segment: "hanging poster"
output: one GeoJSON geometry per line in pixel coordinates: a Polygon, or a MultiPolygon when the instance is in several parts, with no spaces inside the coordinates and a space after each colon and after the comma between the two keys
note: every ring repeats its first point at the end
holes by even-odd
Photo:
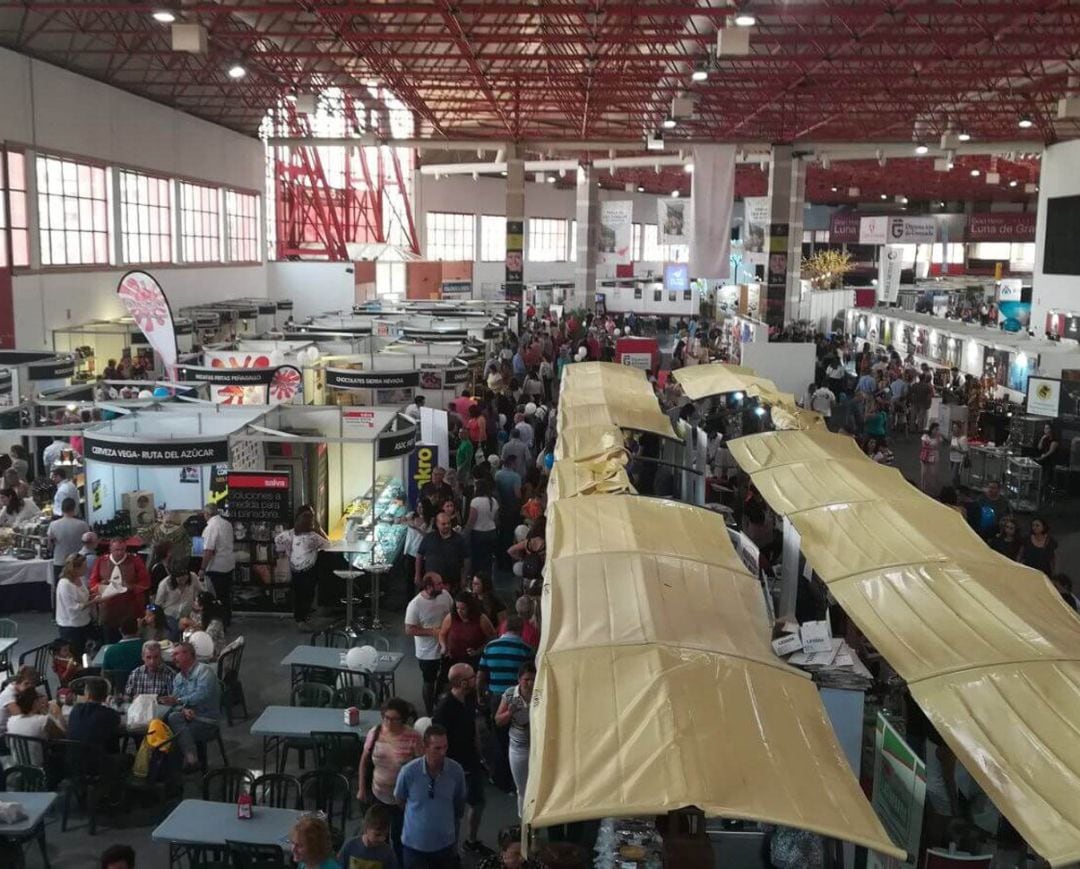
{"type": "MultiPolygon", "coordinates": [[[[926,789],[926,768],[924,762],[909,746],[898,731],[879,712],[875,728],[875,749],[871,806],[895,844],[917,858],[920,848],[926,789]]],[[[867,863],[868,869],[894,869],[898,867],[915,867],[916,861],[905,862],[870,851],[867,863]]]]}
{"type": "Polygon", "coordinates": [[[287,525],[292,520],[291,491],[291,478],[288,470],[274,471],[239,471],[233,470],[228,472],[227,481],[229,495],[227,503],[228,515],[230,521],[278,523],[287,525]]]}
{"type": "Polygon", "coordinates": [[[880,255],[877,290],[877,298],[879,302],[890,304],[897,302],[901,279],[902,261],[903,248],[898,245],[888,245],[883,247],[880,255]]]}
{"type": "Polygon", "coordinates": [[[626,200],[601,202],[600,215],[600,224],[597,243],[600,262],[606,264],[626,264],[632,261],[631,251],[632,241],[632,201],[626,200]]]}
{"type": "Polygon", "coordinates": [[[416,509],[419,499],[420,490],[431,478],[432,471],[437,464],[437,445],[426,443],[417,443],[409,457],[408,476],[408,505],[410,509],[416,509]]]}
{"type": "Polygon", "coordinates": [[[505,298],[509,300],[520,301],[523,295],[523,260],[524,238],[524,225],[522,220],[506,220],[506,228],[505,283],[505,298]]]}
{"type": "Polygon", "coordinates": [[[1010,360],[1006,387],[1017,392],[1026,393],[1030,376],[1034,373],[1037,367],[1037,356],[1030,356],[1022,352],[1017,354],[1010,354],[1010,360]]]}
{"type": "Polygon", "coordinates": [[[769,224],[769,249],[764,319],[770,328],[770,332],[779,331],[784,326],[788,263],[787,245],[790,231],[790,224],[769,224]]]}
{"type": "Polygon", "coordinates": [[[117,296],[146,338],[148,342],[161,359],[168,377],[174,378],[178,355],[175,329],[172,312],[167,298],[159,283],[148,273],[141,271],[130,271],[120,279],[117,290],[117,296]]]}
{"type": "Polygon", "coordinates": [[[1026,332],[1030,322],[1032,287],[1024,287],[1021,279],[1004,279],[999,282],[997,297],[998,301],[998,323],[1003,330],[1009,332],[1026,332]]]}
{"type": "Polygon", "coordinates": [[[1027,413],[1031,415],[1057,418],[1060,410],[1061,394],[1061,380],[1038,377],[1029,377],[1027,387],[1027,413]]]}
{"type": "Polygon", "coordinates": [[[686,200],[661,198],[657,200],[658,210],[659,244],[664,245],[689,245],[690,211],[690,203],[686,200]]]}
{"type": "Polygon", "coordinates": [[[745,197],[744,202],[744,216],[742,237],[743,243],[744,261],[757,265],[765,263],[765,240],[768,229],[770,213],[770,202],[769,197],[745,197]]]}

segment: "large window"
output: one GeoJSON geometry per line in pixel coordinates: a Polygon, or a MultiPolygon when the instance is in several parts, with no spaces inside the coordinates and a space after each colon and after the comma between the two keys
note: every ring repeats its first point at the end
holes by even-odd
{"type": "Polygon", "coordinates": [[[485,262],[505,262],[506,254],[506,220],[504,216],[482,215],[480,219],[480,261],[485,262]]]}
{"type": "Polygon", "coordinates": [[[260,262],[259,249],[259,233],[258,228],[259,218],[258,197],[252,194],[246,194],[231,190],[225,190],[226,225],[228,244],[228,258],[230,262],[260,262]]]}
{"type": "Polygon", "coordinates": [[[528,261],[533,262],[559,262],[566,261],[568,245],[567,238],[567,219],[530,218],[528,222],[528,261]]]}
{"type": "Polygon", "coordinates": [[[641,255],[642,247],[642,223],[632,223],[632,230],[631,261],[636,262],[644,259],[641,255]]]}
{"type": "Polygon", "coordinates": [[[658,228],[656,224],[645,224],[643,230],[642,261],[647,262],[661,262],[663,259],[658,241],[658,228]]]}
{"type": "Polygon", "coordinates": [[[110,264],[108,182],[106,168],[57,157],[39,155],[36,162],[41,265],[48,266],[87,265],[110,264]]]}
{"type": "Polygon", "coordinates": [[[0,165],[0,267],[25,267],[29,265],[29,231],[26,184],[25,155],[17,152],[7,152],[4,164],[0,165]]]}
{"type": "Polygon", "coordinates": [[[474,233],[475,217],[471,214],[428,212],[426,220],[426,256],[430,260],[471,261],[475,259],[474,233]]]}
{"type": "Polygon", "coordinates": [[[167,179],[125,170],[120,170],[119,177],[120,214],[121,224],[121,255],[124,263],[166,263],[172,261],[172,238],[173,234],[170,183],[167,179]]]}
{"type": "Polygon", "coordinates": [[[220,192],[218,188],[185,182],[178,184],[180,208],[180,244],[181,260],[190,263],[221,261],[221,253],[220,192]]]}

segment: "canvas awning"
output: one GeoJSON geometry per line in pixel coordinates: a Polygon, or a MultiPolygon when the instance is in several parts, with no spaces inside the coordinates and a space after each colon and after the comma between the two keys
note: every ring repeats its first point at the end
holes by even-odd
{"type": "Polygon", "coordinates": [[[553,465],[548,485],[548,497],[550,503],[562,498],[595,493],[635,493],[625,469],[627,455],[625,451],[620,450],[590,461],[577,462],[570,460],[556,461],[553,465]]]}
{"type": "Polygon", "coordinates": [[[711,396],[737,392],[748,392],[751,387],[771,393],[777,393],[778,389],[773,381],[767,378],[759,377],[750,368],[717,362],[704,365],[687,366],[673,371],[672,375],[687,397],[695,401],[711,396]]]}
{"type": "MultiPolygon", "coordinates": [[[[632,367],[607,363],[592,362],[571,364],[565,367],[561,384],[557,430],[560,437],[576,429],[592,429],[602,426],[653,433],[669,439],[679,439],[669,419],[659,408],[651,386],[643,371],[632,367]]],[[[571,458],[576,454],[563,452],[571,458]]]]}
{"type": "Polygon", "coordinates": [[[899,856],[863,794],[839,746],[812,681],[777,657],[770,646],[770,625],[758,580],[746,571],[730,543],[722,517],[710,511],[661,499],[596,494],[586,497],[562,498],[549,505],[541,662],[531,719],[532,745],[524,818],[537,827],[611,815],[656,814],[693,805],[710,814],[800,827],[899,856]]]}
{"type": "Polygon", "coordinates": [[[927,497],[861,454],[850,438],[817,432],[776,432],[733,440],[729,449],[774,510],[788,517],[799,534],[806,559],[855,623],[909,685],[911,693],[972,776],[1032,847],[1055,867],[1080,859],[1080,621],[1042,574],[999,556],[974,534],[960,513],[927,497]]]}

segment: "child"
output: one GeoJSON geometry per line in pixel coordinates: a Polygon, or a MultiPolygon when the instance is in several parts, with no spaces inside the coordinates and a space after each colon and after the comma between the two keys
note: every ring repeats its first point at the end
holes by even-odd
{"type": "Polygon", "coordinates": [[[80,663],[75,654],[69,641],[61,639],[55,642],[53,646],[53,661],[52,668],[58,679],[61,688],[67,688],[71,680],[77,677],[80,672],[80,663]]]}
{"type": "Polygon", "coordinates": [[[388,842],[390,827],[390,817],[386,808],[377,803],[369,808],[364,817],[361,836],[346,842],[338,856],[338,860],[343,869],[399,869],[399,863],[392,847],[388,842]]]}

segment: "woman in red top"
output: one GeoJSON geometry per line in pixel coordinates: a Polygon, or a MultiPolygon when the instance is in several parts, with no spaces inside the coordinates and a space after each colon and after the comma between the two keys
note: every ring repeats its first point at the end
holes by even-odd
{"type": "Polygon", "coordinates": [[[446,616],[440,629],[439,640],[443,653],[443,663],[446,670],[455,663],[468,663],[476,670],[484,647],[489,640],[495,637],[496,632],[490,620],[483,614],[481,604],[473,594],[462,591],[455,596],[455,609],[446,616]]]}

